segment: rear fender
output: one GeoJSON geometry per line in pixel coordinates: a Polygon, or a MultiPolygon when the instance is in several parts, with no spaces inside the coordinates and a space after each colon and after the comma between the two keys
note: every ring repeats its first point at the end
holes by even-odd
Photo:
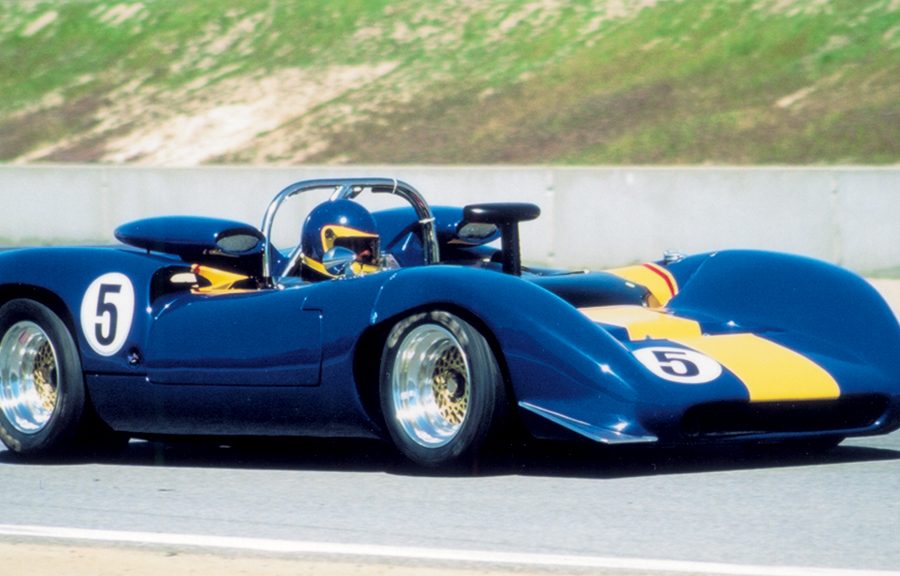
{"type": "Polygon", "coordinates": [[[66,321],[75,338],[81,354],[84,371],[102,373],[134,373],[138,369],[128,361],[129,350],[143,347],[149,317],[151,279],[157,270],[176,263],[172,258],[151,256],[132,249],[102,248],[35,248],[10,251],[0,254],[0,283],[4,294],[16,297],[31,297],[36,294],[42,302],[47,302],[66,321]],[[118,273],[127,277],[133,286],[133,316],[130,320],[130,329],[125,340],[114,355],[104,356],[94,352],[86,340],[80,317],[82,302],[88,288],[99,278],[107,273],[118,273]]]}

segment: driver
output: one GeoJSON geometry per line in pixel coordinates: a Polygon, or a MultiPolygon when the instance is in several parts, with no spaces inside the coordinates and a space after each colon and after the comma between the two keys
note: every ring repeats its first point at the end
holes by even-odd
{"type": "Polygon", "coordinates": [[[380,270],[380,240],[374,218],[364,207],[350,200],[339,199],[322,203],[311,211],[304,223],[301,235],[301,275],[305,280],[314,281],[376,272],[380,270]],[[349,269],[329,269],[323,261],[340,252],[348,253],[339,249],[347,249],[355,255],[349,269]]]}

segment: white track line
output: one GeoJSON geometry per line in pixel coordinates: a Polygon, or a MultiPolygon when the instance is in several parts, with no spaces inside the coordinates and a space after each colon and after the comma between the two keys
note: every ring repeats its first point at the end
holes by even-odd
{"type": "Polygon", "coordinates": [[[719,575],[726,576],[900,576],[900,572],[890,571],[778,566],[761,566],[718,563],[587,556],[554,555],[508,552],[501,552],[333,543],[144,532],[94,530],[72,528],[0,524],[0,536],[130,544],[178,546],[182,547],[291,554],[347,556],[403,560],[436,561],[459,563],[510,565],[522,567],[558,567],[692,574],[703,576],[719,575]]]}

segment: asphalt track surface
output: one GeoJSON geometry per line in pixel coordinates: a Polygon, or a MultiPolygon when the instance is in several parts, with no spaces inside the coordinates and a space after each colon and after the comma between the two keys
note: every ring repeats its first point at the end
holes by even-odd
{"type": "Polygon", "coordinates": [[[565,445],[531,445],[511,459],[484,463],[477,469],[447,474],[423,472],[380,443],[355,441],[299,441],[230,446],[216,444],[132,442],[122,455],[99,461],[62,461],[23,464],[0,449],[0,575],[217,574],[513,574],[552,573],[621,574],[900,575],[900,432],[885,436],[849,440],[828,454],[778,450],[620,448],[602,449],[565,445]]]}

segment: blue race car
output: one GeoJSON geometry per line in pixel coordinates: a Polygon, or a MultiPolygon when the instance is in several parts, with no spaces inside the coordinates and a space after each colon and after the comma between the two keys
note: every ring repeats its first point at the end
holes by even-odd
{"type": "Polygon", "coordinates": [[[900,428],[900,325],[886,303],[862,278],[832,265],[802,257],[757,251],[726,251],[688,256],[669,254],[664,260],[596,273],[558,271],[522,267],[517,226],[540,215],[534,204],[500,203],[431,208],[413,187],[390,178],[302,181],[279,192],[266,211],[261,230],[240,222],[198,217],[160,217],[131,222],[115,230],[121,246],[28,248],[0,252],[0,437],[11,452],[30,457],[119,444],[130,437],[215,436],[373,437],[389,440],[409,459],[427,467],[466,463],[513,428],[543,439],[585,439],[603,444],[807,441],[833,446],[846,437],[882,434],[900,428]],[[303,222],[300,243],[290,251],[272,245],[272,225],[284,201],[311,190],[331,190],[330,198],[313,209],[303,222]],[[405,198],[409,206],[370,213],[354,199],[375,192],[405,198]]]}

